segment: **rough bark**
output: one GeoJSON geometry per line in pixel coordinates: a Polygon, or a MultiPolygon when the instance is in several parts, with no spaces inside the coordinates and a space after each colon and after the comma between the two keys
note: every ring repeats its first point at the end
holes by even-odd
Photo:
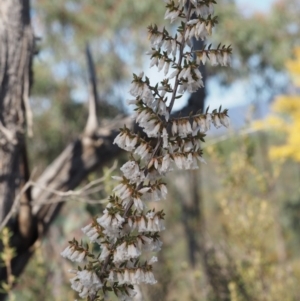
{"type": "Polygon", "coordinates": [[[30,83],[31,83],[31,65],[34,48],[34,41],[33,32],[30,24],[29,5],[29,1],[24,0],[6,0],[1,2],[0,9],[0,113],[0,194],[2,197],[0,204],[0,220],[3,220],[10,209],[15,196],[15,193],[20,185],[25,174],[25,168],[21,171],[21,164],[24,159],[25,137],[26,110],[28,99],[30,83]]]}

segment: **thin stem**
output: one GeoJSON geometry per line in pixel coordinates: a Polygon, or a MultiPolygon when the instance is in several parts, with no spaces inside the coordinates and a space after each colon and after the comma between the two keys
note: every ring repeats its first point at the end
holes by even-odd
{"type": "MultiPolygon", "coordinates": [[[[179,71],[177,75],[176,75],[174,87],[170,104],[168,108],[169,112],[170,114],[171,112],[175,102],[177,91],[179,84],[179,73],[180,73],[179,71]]],[[[185,41],[181,42],[179,57],[178,64],[176,64],[180,67],[182,63],[183,56],[183,52],[185,45],[185,41]]],[[[187,21],[186,23],[189,21],[192,7],[192,5],[189,1],[189,5],[186,17],[187,21]]],[[[183,33],[183,40],[184,38],[185,33],[186,29],[186,26],[183,33]]]]}

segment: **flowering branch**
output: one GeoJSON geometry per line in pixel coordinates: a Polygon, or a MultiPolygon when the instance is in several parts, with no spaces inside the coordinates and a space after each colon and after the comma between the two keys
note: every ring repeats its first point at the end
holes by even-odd
{"type": "Polygon", "coordinates": [[[156,25],[148,26],[149,38],[153,49],[147,53],[151,60],[150,67],[157,66],[159,72],[164,69],[165,79],[153,86],[143,72],[138,75],[134,74],[130,92],[134,98],[127,103],[135,105],[135,120],[147,135],[145,139],[124,126],[113,142],[130,153],[130,160],[121,167],[122,176],[112,177],[118,182],[101,217],[97,218],[90,224],[82,229],[92,244],[97,244],[101,247],[98,255],[86,245],[73,239],[61,255],[75,262],[85,262],[85,266],[73,271],[75,275],[71,280],[71,288],[78,292],[80,297],[90,300],[105,300],[109,292],[113,292],[122,300],[131,300],[135,294],[134,286],[141,283],[156,284],[152,271],[152,266],[157,260],[156,256],[141,262],[141,255],[149,251],[156,252],[161,249],[160,232],[164,230],[164,212],[149,208],[148,202],[156,202],[166,198],[167,188],[162,178],[175,167],[179,169],[198,169],[198,161],[204,162],[199,142],[204,140],[205,132],[209,130],[212,122],[217,129],[222,125],[226,127],[230,124],[227,111],[221,109],[212,111],[180,118],[170,117],[175,102],[186,91],[192,93],[203,86],[202,76],[198,68],[208,60],[214,65],[219,64],[226,66],[230,63],[231,48],[219,45],[216,50],[209,48],[193,52],[191,38],[204,39],[212,33],[212,29],[217,23],[217,17],[212,17],[214,0],[190,0],[185,10],[186,0],[166,0],[166,10],[165,19],[175,20],[180,18],[181,22],[174,37],[165,28],[160,31],[156,25]],[[169,75],[169,68],[174,69],[169,75]]]}

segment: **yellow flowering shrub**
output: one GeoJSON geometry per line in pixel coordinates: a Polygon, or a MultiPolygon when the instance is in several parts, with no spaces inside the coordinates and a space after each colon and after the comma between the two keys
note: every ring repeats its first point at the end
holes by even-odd
{"type": "MultiPolygon", "coordinates": [[[[284,133],[286,137],[284,144],[279,146],[272,146],[270,149],[270,158],[276,160],[284,160],[289,158],[294,160],[300,162],[300,93],[292,95],[286,95],[277,97],[272,107],[274,114],[267,119],[264,125],[277,131],[284,133]]],[[[295,58],[290,60],[285,64],[290,74],[297,91],[297,88],[300,88],[300,47],[295,49],[295,58]]]]}

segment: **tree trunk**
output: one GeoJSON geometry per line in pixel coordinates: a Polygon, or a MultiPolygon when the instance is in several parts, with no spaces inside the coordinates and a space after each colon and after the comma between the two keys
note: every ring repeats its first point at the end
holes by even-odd
{"type": "Polygon", "coordinates": [[[25,142],[26,109],[28,102],[28,96],[32,78],[31,67],[33,53],[34,41],[33,32],[30,23],[29,4],[29,0],[3,0],[0,5],[0,106],[0,194],[2,198],[0,205],[0,222],[4,219],[11,207],[17,190],[24,178],[26,167],[21,170],[21,162],[23,161],[25,142]]]}

